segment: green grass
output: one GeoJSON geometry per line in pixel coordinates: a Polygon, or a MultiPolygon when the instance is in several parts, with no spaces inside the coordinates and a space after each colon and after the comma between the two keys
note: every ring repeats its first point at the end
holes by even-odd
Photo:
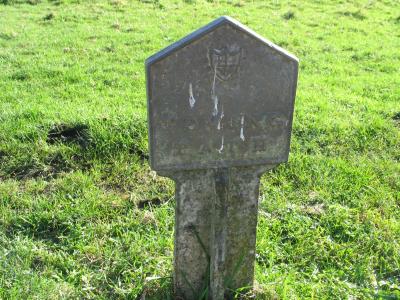
{"type": "Polygon", "coordinates": [[[0,299],[134,299],[144,291],[161,299],[168,299],[171,286],[174,210],[174,189],[171,181],[155,175],[148,166],[144,61],[148,56],[221,15],[230,15],[299,57],[300,71],[290,160],[262,178],[257,247],[256,280],[257,299],[400,299],[400,3],[396,1],[247,1],[241,0],[223,1],[143,0],[75,1],[63,0],[45,1],[0,0],[0,147],[0,299]]]}

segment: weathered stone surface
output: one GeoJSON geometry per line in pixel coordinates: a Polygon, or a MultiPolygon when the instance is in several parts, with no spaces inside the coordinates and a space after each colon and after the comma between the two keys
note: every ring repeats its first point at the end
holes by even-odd
{"type": "Polygon", "coordinates": [[[212,207],[213,199],[215,196],[213,170],[197,170],[195,171],[186,171],[174,173],[161,174],[170,177],[175,180],[176,184],[175,200],[176,198],[175,219],[174,260],[174,288],[176,297],[180,297],[186,300],[195,299],[199,299],[201,292],[205,290],[209,283],[209,266],[210,259],[209,254],[212,207]]]}
{"type": "Polygon", "coordinates": [[[161,172],[161,175],[171,177],[176,183],[175,241],[174,246],[174,285],[176,296],[186,300],[198,299],[201,294],[208,288],[213,300],[223,299],[230,296],[230,292],[242,287],[251,287],[253,282],[259,185],[259,178],[265,171],[272,169],[274,165],[242,167],[219,169],[170,172],[161,172]]]}
{"type": "Polygon", "coordinates": [[[234,20],[227,17],[222,17],[151,57],[146,61],[147,79],[149,132],[151,167],[156,170],[201,169],[212,167],[225,167],[280,163],[287,160],[289,149],[291,126],[297,78],[298,62],[295,57],[261,37],[234,20]]]}
{"type": "Polygon", "coordinates": [[[271,43],[231,18],[222,17],[154,55],[146,60],[150,157],[151,166],[161,175],[172,178],[176,184],[176,203],[174,265],[174,286],[176,299],[197,300],[207,290],[211,300],[230,299],[232,291],[245,287],[251,287],[253,282],[259,188],[259,179],[262,174],[288,158],[298,67],[297,58],[271,43]]]}
{"type": "Polygon", "coordinates": [[[214,204],[212,207],[211,240],[210,249],[211,257],[210,288],[212,299],[224,299],[223,295],[228,299],[232,292],[239,288],[251,287],[253,282],[256,237],[257,215],[259,191],[259,180],[261,175],[266,171],[274,167],[274,165],[266,165],[268,166],[242,167],[215,170],[215,193],[214,204]]]}

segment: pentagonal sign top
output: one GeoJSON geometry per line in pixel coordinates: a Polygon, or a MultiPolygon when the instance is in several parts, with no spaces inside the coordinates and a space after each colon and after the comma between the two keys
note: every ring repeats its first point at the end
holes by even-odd
{"type": "Polygon", "coordinates": [[[279,163],[287,161],[289,151],[291,130],[298,71],[298,61],[296,57],[268,41],[238,22],[228,17],[222,17],[157,53],[146,60],[149,133],[150,159],[152,168],[156,170],[180,170],[229,167],[279,163]]]}

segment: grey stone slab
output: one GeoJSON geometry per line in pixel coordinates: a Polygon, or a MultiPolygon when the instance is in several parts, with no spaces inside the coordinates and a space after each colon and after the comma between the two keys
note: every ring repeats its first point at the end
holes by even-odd
{"type": "Polygon", "coordinates": [[[222,17],[148,58],[146,62],[150,159],[151,166],[160,175],[172,178],[176,185],[175,237],[174,246],[174,289],[176,299],[197,300],[207,290],[210,300],[231,299],[233,291],[239,288],[251,287],[253,283],[260,175],[288,159],[298,68],[297,58],[263,38],[238,22],[228,17],[222,17]]]}
{"type": "Polygon", "coordinates": [[[240,166],[286,162],[288,155],[298,68],[298,59],[231,18],[222,17],[151,57],[146,61],[150,156],[151,167],[156,170],[180,170],[240,166]]]}

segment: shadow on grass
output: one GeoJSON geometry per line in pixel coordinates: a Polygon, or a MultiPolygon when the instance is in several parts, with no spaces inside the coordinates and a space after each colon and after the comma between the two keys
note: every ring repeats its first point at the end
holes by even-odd
{"type": "Polygon", "coordinates": [[[22,234],[35,240],[39,240],[50,243],[54,245],[58,244],[62,242],[62,237],[69,235],[71,231],[70,228],[71,224],[66,220],[56,216],[49,214],[44,213],[42,214],[33,214],[27,218],[16,218],[9,224],[8,224],[6,232],[7,236],[11,238],[19,234],[22,234]]]}
{"type": "Polygon", "coordinates": [[[103,164],[115,164],[116,157],[121,157],[137,159],[140,163],[145,163],[149,157],[147,150],[147,128],[145,120],[141,118],[127,121],[123,119],[99,120],[91,124],[77,123],[56,123],[49,126],[40,126],[34,130],[21,133],[15,138],[9,140],[15,142],[5,143],[0,149],[0,179],[7,178],[13,178],[19,180],[34,178],[52,179],[63,173],[79,170],[85,171],[91,168],[94,162],[99,161],[103,164]],[[49,147],[43,147],[44,140],[49,147]]]}
{"type": "MultiPolygon", "coordinates": [[[[135,300],[186,300],[183,298],[174,296],[173,289],[173,283],[172,276],[168,277],[160,277],[148,278],[141,293],[137,296],[135,300]]],[[[264,294],[255,295],[253,291],[247,288],[243,288],[232,292],[232,294],[225,296],[224,300],[250,300],[261,299],[259,300],[274,299],[272,298],[265,298],[264,294]]],[[[197,299],[204,300],[208,298],[207,294],[201,293],[200,294],[204,295],[197,299]]]]}
{"type": "Polygon", "coordinates": [[[90,136],[88,132],[89,127],[84,124],[54,124],[50,129],[47,136],[47,144],[54,144],[58,142],[65,143],[76,143],[83,147],[87,147],[90,142],[90,136]]]}
{"type": "Polygon", "coordinates": [[[158,197],[154,197],[156,198],[140,200],[137,206],[140,209],[147,209],[147,208],[160,206],[164,201],[163,201],[158,197]]]}
{"type": "Polygon", "coordinates": [[[172,276],[168,277],[157,277],[147,278],[145,284],[141,293],[137,296],[135,300],[185,300],[183,299],[173,297],[173,283],[172,276]]]}
{"type": "MultiPolygon", "coordinates": [[[[2,170],[4,175],[0,174],[0,178],[12,178],[20,180],[41,178],[47,180],[58,177],[60,174],[78,169],[82,170],[86,170],[90,168],[91,164],[83,159],[82,155],[66,153],[62,151],[56,151],[58,152],[51,153],[38,159],[37,157],[25,155],[25,156],[14,162],[9,163],[9,165],[5,165],[2,170]]],[[[7,158],[9,159],[13,154],[4,153],[4,156],[0,155],[0,163],[3,161],[7,162],[7,158]]]]}

